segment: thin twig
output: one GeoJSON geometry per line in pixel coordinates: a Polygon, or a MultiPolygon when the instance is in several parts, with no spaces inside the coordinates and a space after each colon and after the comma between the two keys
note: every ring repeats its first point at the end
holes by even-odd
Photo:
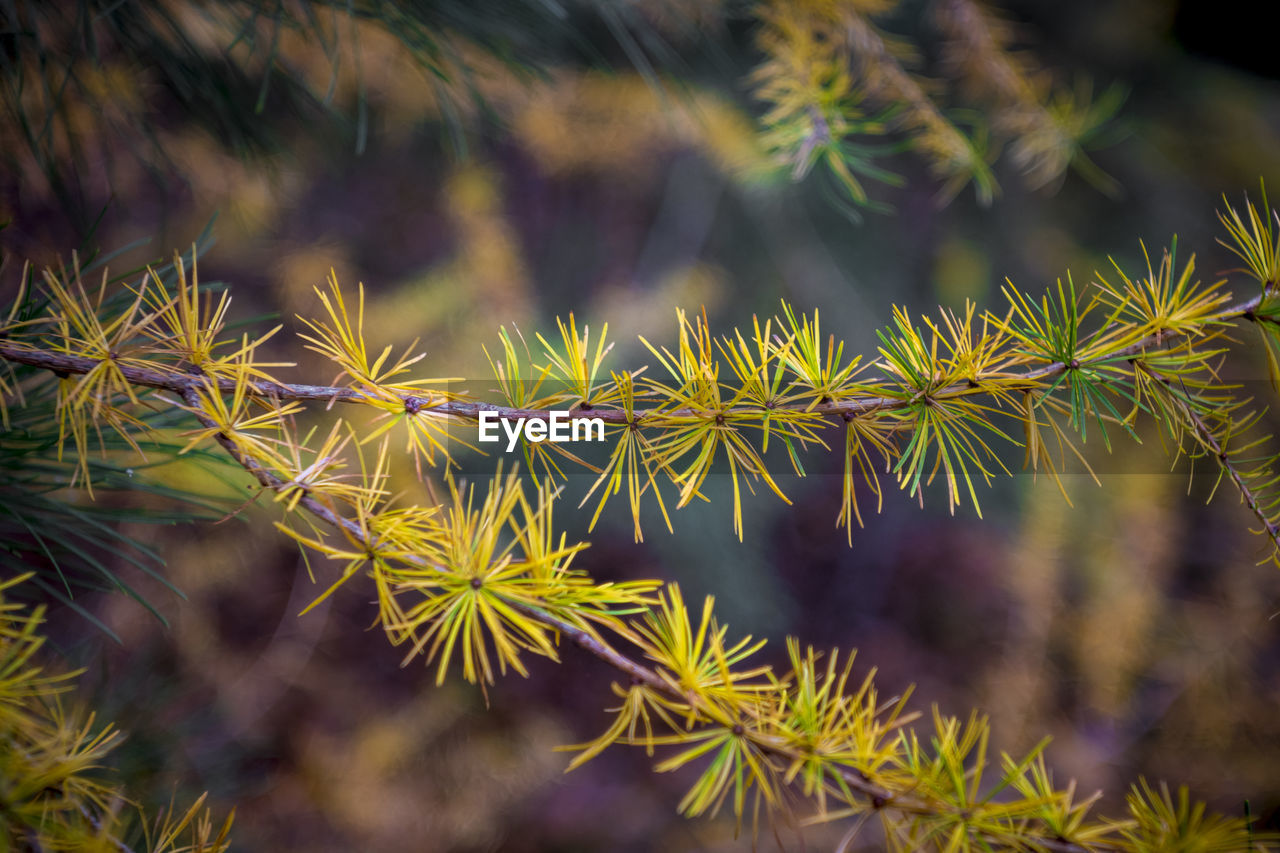
{"type": "Polygon", "coordinates": [[[1148,370],[1169,392],[1171,397],[1177,404],[1198,436],[1202,444],[1211,451],[1216,461],[1231,479],[1245,503],[1262,525],[1267,534],[1276,545],[1280,548],[1280,527],[1268,517],[1253,490],[1245,481],[1237,466],[1210,427],[1196,410],[1177,392],[1169,378],[1157,371],[1148,370]]]}

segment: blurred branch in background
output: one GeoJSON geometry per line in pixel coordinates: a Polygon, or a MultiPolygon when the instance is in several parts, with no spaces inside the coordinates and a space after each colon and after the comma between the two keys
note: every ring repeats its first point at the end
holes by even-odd
{"type": "MultiPolygon", "coordinates": [[[[411,121],[438,120],[456,152],[467,151],[469,139],[489,121],[513,122],[491,95],[510,86],[535,91],[559,72],[608,67],[616,50],[667,105],[685,99],[685,60],[672,42],[723,25],[737,13],[711,5],[518,2],[347,3],[322,0],[116,3],[103,0],[45,3],[17,0],[0,11],[0,78],[5,114],[4,159],[14,175],[24,175],[20,190],[57,200],[82,235],[88,234],[106,196],[128,193],[144,174],[158,187],[186,176],[174,143],[200,131],[240,158],[268,158],[286,149],[290,128],[307,127],[364,151],[369,138],[372,106],[406,114],[411,121]],[[388,85],[388,75],[410,69],[420,86],[388,85]],[[595,38],[595,30],[609,33],[609,44],[595,38]],[[396,90],[415,92],[407,103],[396,90]]],[[[1055,181],[1070,164],[1099,186],[1113,191],[1114,183],[1083,154],[1120,103],[1113,91],[1093,105],[1085,87],[1067,95],[1023,57],[1009,53],[1007,27],[968,0],[941,4],[939,18],[952,61],[945,71],[1000,106],[994,128],[986,128],[970,109],[971,133],[961,131],[923,80],[907,70],[919,51],[881,32],[870,18],[893,13],[896,2],[806,2],[751,5],[746,14],[764,58],[750,75],[757,98],[767,106],[761,140],[799,179],[819,160],[855,205],[872,204],[857,176],[896,181],[876,160],[895,149],[873,140],[897,136],[929,161],[947,200],[971,181],[981,202],[989,205],[996,191],[987,136],[1014,141],[1013,160],[1035,186],[1055,181]],[[867,115],[864,100],[879,106],[867,115]]]]}
{"type": "Polygon", "coordinates": [[[148,823],[147,814],[127,799],[118,783],[109,782],[101,766],[105,757],[120,745],[121,733],[109,724],[99,725],[94,714],[65,708],[65,700],[79,673],[47,668],[41,660],[43,607],[30,609],[8,597],[27,577],[0,580],[0,736],[4,742],[0,754],[0,844],[13,851],[72,850],[117,853],[220,853],[228,849],[232,817],[217,825],[202,795],[184,812],[172,802],[148,823]]]}

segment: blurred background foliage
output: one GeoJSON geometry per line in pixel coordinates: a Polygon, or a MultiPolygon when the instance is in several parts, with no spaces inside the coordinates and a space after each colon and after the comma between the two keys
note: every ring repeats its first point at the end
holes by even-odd
{"type": "MultiPolygon", "coordinates": [[[[780,157],[753,71],[763,64],[760,7],[719,1],[368,3],[6,3],[0,9],[5,109],[0,139],[6,287],[23,259],[47,265],[75,250],[139,245],[112,262],[119,271],[191,243],[218,216],[199,274],[231,283],[237,318],[317,313],[314,288],[330,273],[369,288],[371,338],[400,345],[421,338],[434,375],[465,376],[475,392],[491,386],[483,351],[501,323],[547,334],[560,314],[611,327],[614,367],[650,361],[634,336],[669,342],[676,308],[705,307],[714,329],[775,313],[779,298],[820,311],[828,328],[868,355],[894,303],[913,311],[994,302],[1003,276],[1034,294],[1071,268],[1079,281],[1113,257],[1129,267],[1176,232],[1210,278],[1235,264],[1214,240],[1220,195],[1280,180],[1280,77],[1241,1],[1002,2],[1009,43],[1060,80],[1121,84],[1129,96],[1109,127],[1124,140],[1089,155],[1108,180],[1032,173],[1011,149],[991,167],[1002,192],[987,206],[972,187],[938,199],[949,178],[895,137],[867,139],[899,182],[860,181],[881,212],[852,209],[846,185],[780,157]]],[[[878,666],[882,691],[918,684],[914,705],[990,712],[999,748],[1024,750],[1051,733],[1050,763],[1089,790],[1105,788],[1111,813],[1139,773],[1185,783],[1223,812],[1239,814],[1246,798],[1269,827],[1280,827],[1280,573],[1264,565],[1245,510],[1228,494],[1206,506],[1207,484],[1172,471],[1155,435],[1110,457],[1087,445],[1103,486],[1070,476],[1071,508],[1049,482],[1020,475],[998,484],[983,519],[891,493],[849,548],[837,527],[839,460],[783,485],[795,507],[763,494],[744,505],[746,541],[737,543],[724,499],[680,511],[675,530],[634,546],[625,510],[606,511],[582,565],[601,580],[655,575],[717,598],[721,617],[743,633],[858,649],[860,667],[878,666]]],[[[368,598],[353,584],[299,620],[314,591],[297,550],[252,508],[237,520],[170,527],[126,523],[123,532],[166,558],[164,577],[187,595],[185,602],[120,555],[101,558],[167,618],[167,627],[131,598],[83,593],[74,598],[121,641],[53,607],[52,639],[79,666],[87,700],[131,735],[113,757],[136,795],[158,803],[208,790],[216,810],[237,806],[236,849],[669,850],[743,849],[729,822],[687,822],[674,812],[687,778],[652,774],[640,751],[613,751],[567,777],[555,745],[582,741],[604,726],[599,696],[611,673],[575,655],[480,693],[453,681],[438,689],[369,631],[368,598]]],[[[875,23],[922,91],[941,102],[963,82],[946,37],[946,1],[904,0],[875,23]]],[[[321,364],[282,334],[271,343],[306,376],[321,364]]],[[[1265,392],[1265,364],[1247,352],[1233,369],[1265,392]]],[[[826,14],[836,3],[771,4],[773,15],[826,14]]],[[[585,536],[585,513],[560,512],[571,536],[585,536]]],[[[839,837],[814,828],[802,842],[820,850],[839,837]]]]}

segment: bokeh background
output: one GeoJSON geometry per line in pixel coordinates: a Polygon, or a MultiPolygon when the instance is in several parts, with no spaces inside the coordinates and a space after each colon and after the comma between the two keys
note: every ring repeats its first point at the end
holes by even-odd
{"type": "MultiPolygon", "coordinates": [[[[296,95],[285,80],[262,88],[263,45],[227,74],[225,92],[179,91],[158,84],[167,68],[103,58],[77,67],[87,95],[65,105],[66,137],[46,163],[24,154],[15,127],[0,128],[7,151],[1,185],[8,278],[22,259],[53,264],[76,249],[129,247],[117,270],[187,247],[207,230],[216,239],[200,259],[200,279],[229,283],[238,320],[287,325],[273,344],[316,382],[329,379],[290,333],[320,309],[313,290],[333,270],[344,285],[366,284],[370,338],[401,345],[420,339],[431,375],[466,377],[473,391],[491,385],[481,344],[494,345],[499,324],[547,333],[570,311],[594,329],[609,323],[614,368],[652,362],[635,337],[670,343],[676,308],[705,309],[715,330],[776,313],[779,298],[821,314],[824,327],[870,356],[895,303],[917,315],[944,306],[998,307],[1004,278],[1034,294],[1071,270],[1078,282],[1114,260],[1132,271],[1176,233],[1206,279],[1234,266],[1213,213],[1265,178],[1280,189],[1280,73],[1252,3],[1151,0],[1001,3],[1023,43],[1059,74],[1127,87],[1119,142],[1094,156],[1123,189],[1111,198],[1074,176],[1032,192],[1007,165],[996,168],[1004,193],[987,209],[968,190],[944,206],[925,166],[905,153],[887,159],[905,185],[871,187],[892,210],[851,221],[811,179],[795,184],[764,159],[746,77],[757,59],[743,6],[638,0],[624,10],[665,45],[656,86],[628,43],[593,10],[571,6],[565,22],[521,10],[503,22],[542,65],[526,70],[474,49],[474,80],[443,80],[418,66],[400,41],[368,21],[335,46],[286,31],[272,48],[292,72],[326,92],[334,54],[343,60],[328,106],[296,95]]],[[[745,541],[737,542],[725,499],[679,511],[672,536],[651,522],[644,544],[633,544],[626,507],[615,503],[588,537],[584,513],[559,512],[570,534],[592,541],[580,564],[600,580],[655,576],[680,582],[688,595],[712,594],[732,630],[771,638],[765,657],[779,660],[787,633],[821,647],[858,648],[858,673],[875,666],[885,695],[915,687],[913,707],[989,713],[999,749],[1024,750],[1051,734],[1050,762],[1114,812],[1138,775],[1185,784],[1225,813],[1250,808],[1274,829],[1280,822],[1280,578],[1235,496],[1174,469],[1154,432],[1144,443],[1086,447],[1103,484],[1068,476],[1072,508],[1048,480],[1019,473],[990,489],[981,521],[968,506],[951,515],[937,490],[920,507],[891,486],[850,547],[837,527],[840,460],[812,457],[809,478],[782,478],[793,507],[766,492],[746,501],[745,541]]],[[[605,726],[611,671],[577,654],[503,680],[485,696],[456,678],[437,688],[419,662],[407,666],[371,625],[370,591],[355,583],[300,619],[315,590],[297,549],[271,529],[271,511],[254,505],[225,523],[128,531],[162,552],[185,601],[144,577],[130,577],[170,619],[168,628],[123,595],[86,602],[122,639],[113,644],[73,614],[55,611],[49,624],[61,653],[85,668],[83,698],[130,733],[115,762],[140,798],[156,803],[208,789],[217,808],[236,808],[237,850],[739,850],[732,821],[684,821],[674,811],[689,776],[653,774],[644,753],[617,748],[568,776],[555,746],[587,740],[605,726]]],[[[924,46],[921,72],[941,75],[928,3],[905,0],[884,27],[924,46]]],[[[224,37],[190,3],[149,3],[211,46],[224,37]]],[[[843,827],[783,833],[789,849],[830,849],[843,827]]],[[[1258,352],[1246,348],[1233,364],[1242,380],[1266,378],[1258,352]]],[[[441,3],[441,33],[469,25],[441,3]]],[[[21,56],[13,29],[0,35],[9,61],[21,56]]],[[[469,14],[503,16],[502,4],[471,4],[469,14]]],[[[581,496],[591,481],[574,477],[567,493],[581,496]]]]}

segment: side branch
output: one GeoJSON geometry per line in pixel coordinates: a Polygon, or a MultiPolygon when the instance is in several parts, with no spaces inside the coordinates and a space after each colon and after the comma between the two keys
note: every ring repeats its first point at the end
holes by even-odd
{"type": "Polygon", "coordinates": [[[1280,549],[1280,526],[1270,518],[1257,492],[1248,482],[1238,463],[1223,445],[1218,436],[1197,410],[1178,394],[1176,389],[1167,376],[1152,370],[1153,375],[1170,394],[1200,443],[1214,458],[1223,471],[1231,480],[1246,505],[1262,525],[1264,531],[1276,547],[1280,549]]]}
{"type": "MultiPolygon", "coordinates": [[[[637,682],[680,702],[689,702],[691,697],[680,691],[655,671],[619,651],[602,639],[539,609],[520,605],[514,605],[526,616],[558,632],[575,645],[637,682]]],[[[179,392],[203,427],[214,430],[214,437],[227,453],[265,488],[277,491],[293,488],[291,484],[242,452],[229,437],[217,430],[217,424],[201,412],[197,394],[198,380],[183,380],[174,387],[167,384],[162,387],[179,392]]],[[[938,808],[909,794],[894,791],[876,784],[864,773],[851,766],[833,768],[850,790],[864,796],[875,810],[890,808],[905,814],[929,815],[937,813],[938,808]]],[[[372,551],[374,546],[360,526],[313,497],[306,495],[299,500],[299,505],[324,523],[342,532],[355,543],[372,551]]],[[[1106,853],[1114,848],[1094,844],[1088,848],[1051,837],[1034,837],[1034,848],[1052,853],[1106,853]]],[[[772,743],[769,738],[761,736],[752,740],[762,750],[787,760],[795,760],[798,756],[791,749],[772,743]]],[[[399,558],[412,565],[440,571],[446,571],[412,555],[405,555],[399,558]]],[[[748,729],[744,736],[751,737],[752,732],[748,729]]]]}

